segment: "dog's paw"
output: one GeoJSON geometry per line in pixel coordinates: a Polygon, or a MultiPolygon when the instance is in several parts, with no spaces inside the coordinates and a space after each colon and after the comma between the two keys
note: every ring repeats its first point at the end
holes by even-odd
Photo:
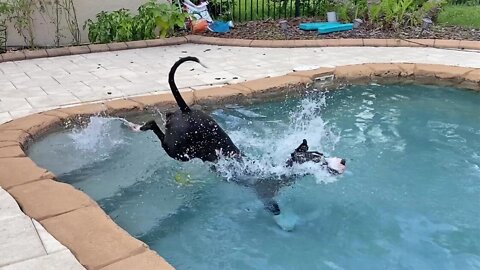
{"type": "Polygon", "coordinates": [[[135,124],[124,119],[118,118],[122,121],[123,125],[123,126],[127,127],[132,131],[136,132],[140,132],[141,131],[141,127],[143,126],[136,124],[135,124]]]}
{"type": "Polygon", "coordinates": [[[282,213],[282,214],[273,216],[276,223],[282,230],[290,232],[291,231],[293,231],[298,221],[298,216],[297,216],[292,213],[287,213],[289,214],[282,213]]]}
{"type": "Polygon", "coordinates": [[[135,132],[139,132],[141,131],[140,127],[141,129],[141,125],[137,125],[137,124],[130,123],[129,126],[130,129],[135,132]]]}

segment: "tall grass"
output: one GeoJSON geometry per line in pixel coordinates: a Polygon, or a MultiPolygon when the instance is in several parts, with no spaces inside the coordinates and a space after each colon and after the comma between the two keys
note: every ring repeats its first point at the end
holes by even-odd
{"type": "Polygon", "coordinates": [[[445,7],[439,15],[438,21],[440,25],[451,26],[461,26],[475,28],[480,28],[480,5],[475,6],[457,5],[451,5],[445,7]]]}

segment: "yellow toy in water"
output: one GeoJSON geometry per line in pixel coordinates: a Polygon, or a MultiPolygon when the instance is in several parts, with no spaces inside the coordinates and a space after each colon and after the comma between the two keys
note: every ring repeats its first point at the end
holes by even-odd
{"type": "Polygon", "coordinates": [[[191,178],[189,174],[181,173],[177,172],[175,176],[175,182],[180,185],[191,185],[192,183],[191,178]]]}

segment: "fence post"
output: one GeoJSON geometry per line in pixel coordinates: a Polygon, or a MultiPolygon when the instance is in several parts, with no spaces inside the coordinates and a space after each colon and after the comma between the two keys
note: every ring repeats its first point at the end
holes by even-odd
{"type": "Polygon", "coordinates": [[[295,17],[299,17],[300,15],[300,0],[295,0],[295,17]]]}

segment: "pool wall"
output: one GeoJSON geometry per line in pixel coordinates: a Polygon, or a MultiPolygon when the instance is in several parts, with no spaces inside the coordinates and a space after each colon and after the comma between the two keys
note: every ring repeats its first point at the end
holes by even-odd
{"type": "MultiPolygon", "coordinates": [[[[97,270],[126,269],[175,269],[145,244],[130,235],[116,224],[112,220],[88,195],[67,184],[56,181],[55,175],[45,169],[38,167],[24,152],[34,140],[52,131],[93,115],[118,115],[145,110],[152,107],[168,108],[174,106],[174,99],[169,91],[161,94],[137,97],[46,111],[11,121],[0,126],[0,185],[12,195],[26,214],[40,222],[56,239],[69,248],[82,265],[89,269],[97,270]]],[[[236,100],[246,100],[257,97],[261,97],[287,86],[303,87],[316,81],[331,79],[350,82],[377,80],[402,80],[432,83],[444,83],[461,88],[480,90],[480,68],[472,68],[438,65],[400,63],[402,64],[366,64],[342,66],[334,68],[323,68],[307,71],[293,72],[283,76],[255,80],[233,85],[197,90],[188,90],[181,92],[188,104],[201,104],[229,102],[236,100]]]]}

